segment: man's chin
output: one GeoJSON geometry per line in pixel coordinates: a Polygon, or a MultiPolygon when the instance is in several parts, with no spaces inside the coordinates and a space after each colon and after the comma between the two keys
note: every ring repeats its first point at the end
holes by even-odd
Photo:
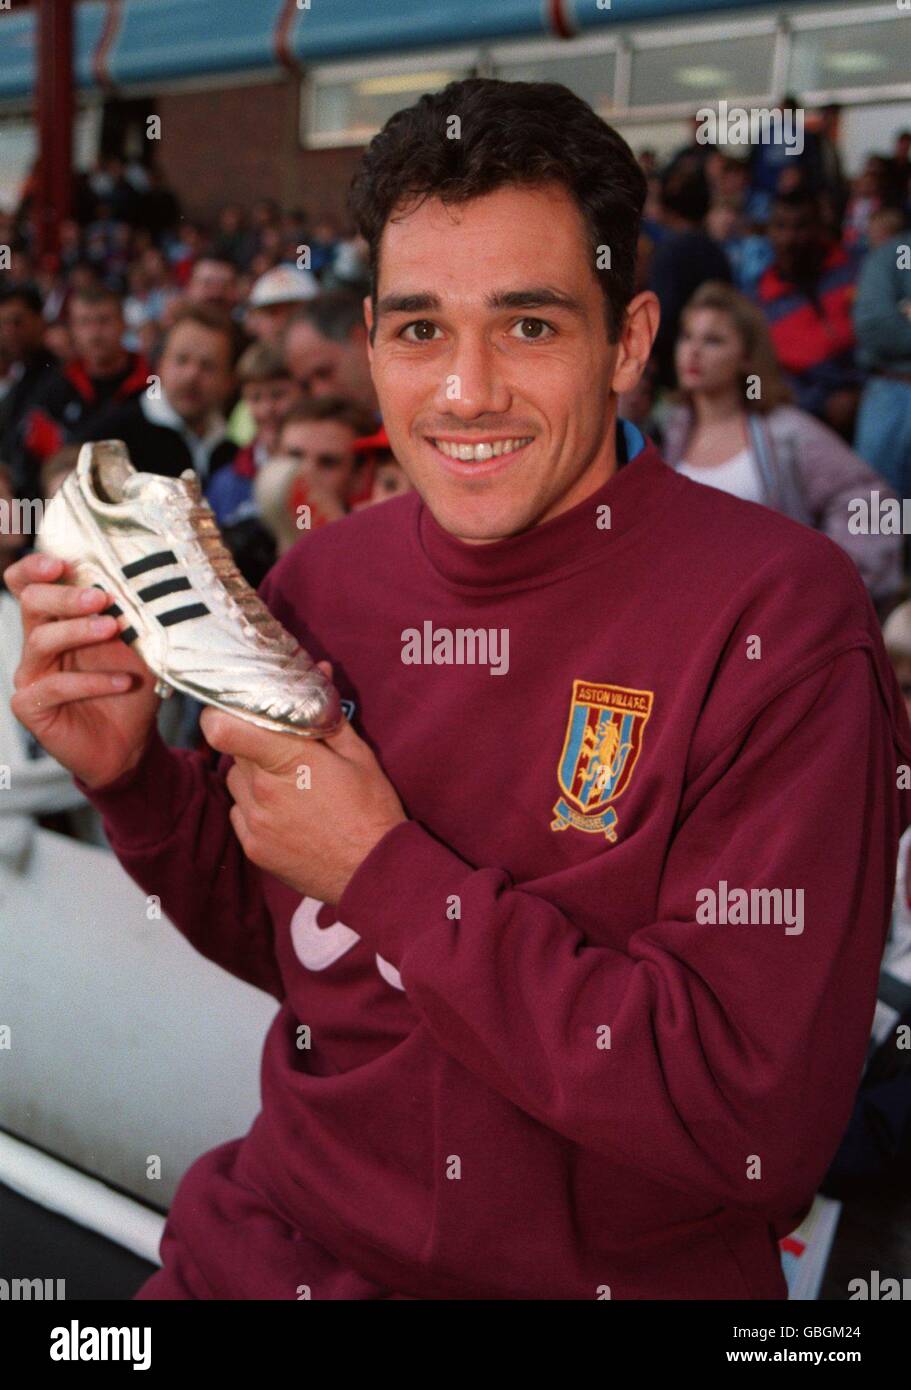
{"type": "Polygon", "coordinates": [[[540,510],[548,504],[542,500],[530,469],[523,474],[524,487],[518,496],[515,480],[503,477],[457,479],[441,475],[439,470],[428,469],[423,458],[418,466],[403,462],[404,472],[441,529],[469,543],[488,543],[518,534],[535,526],[540,510]]]}
{"type": "Polygon", "coordinates": [[[486,507],[479,505],[477,499],[464,503],[436,496],[432,492],[422,492],[423,499],[438,525],[453,536],[467,543],[480,544],[489,543],[521,533],[535,524],[533,516],[529,515],[528,507],[506,506],[491,508],[489,501],[486,507]]]}

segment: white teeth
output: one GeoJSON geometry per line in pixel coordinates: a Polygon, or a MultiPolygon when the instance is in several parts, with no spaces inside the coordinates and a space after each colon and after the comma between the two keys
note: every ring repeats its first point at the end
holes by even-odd
{"type": "Polygon", "coordinates": [[[531,437],[482,442],[475,445],[463,444],[442,440],[433,440],[434,446],[448,457],[463,461],[487,461],[492,458],[507,454],[531,442],[531,437]]]}

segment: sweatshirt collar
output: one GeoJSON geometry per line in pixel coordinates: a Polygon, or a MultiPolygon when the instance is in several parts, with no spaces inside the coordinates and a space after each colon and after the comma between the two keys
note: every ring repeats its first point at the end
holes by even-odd
{"type": "Polygon", "coordinates": [[[467,544],[441,527],[423,501],[418,505],[417,522],[418,543],[429,563],[445,583],[459,589],[485,591],[534,587],[602,560],[608,550],[611,554],[667,500],[680,480],[663,462],[655,445],[626,420],[618,422],[628,461],[594,492],[573,507],[546,522],[512,536],[485,544],[467,544]]]}

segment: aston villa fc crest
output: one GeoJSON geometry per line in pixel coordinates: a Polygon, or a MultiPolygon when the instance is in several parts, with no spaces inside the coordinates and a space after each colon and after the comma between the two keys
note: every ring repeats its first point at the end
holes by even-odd
{"type": "Polygon", "coordinates": [[[610,842],[616,841],[617,815],[611,804],[621,795],[630,781],[641,747],[643,731],[652,710],[653,692],[575,680],[563,749],[558,769],[558,781],[563,794],[553,807],[552,831],[563,830],[571,826],[588,833],[603,833],[610,842]]]}

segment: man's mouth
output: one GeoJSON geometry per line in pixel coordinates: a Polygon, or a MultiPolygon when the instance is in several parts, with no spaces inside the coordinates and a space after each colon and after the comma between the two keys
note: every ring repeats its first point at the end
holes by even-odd
{"type": "Polygon", "coordinates": [[[530,436],[513,436],[471,441],[452,438],[428,437],[428,441],[446,461],[446,465],[458,472],[484,473],[493,471],[505,465],[509,458],[529,445],[534,439],[530,436]]]}

